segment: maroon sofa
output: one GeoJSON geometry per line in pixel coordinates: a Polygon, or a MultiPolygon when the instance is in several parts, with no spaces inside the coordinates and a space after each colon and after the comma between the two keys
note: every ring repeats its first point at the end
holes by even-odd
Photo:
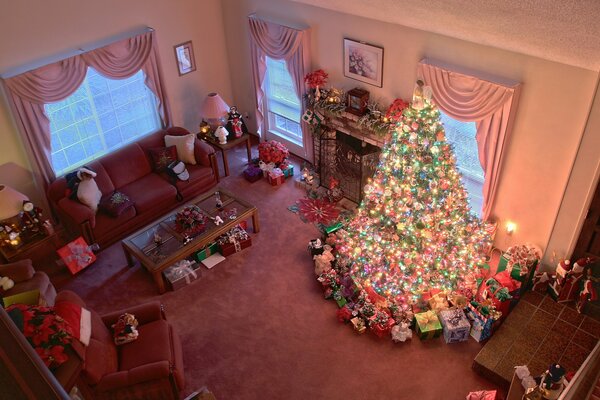
{"type": "Polygon", "coordinates": [[[58,178],[49,185],[48,198],[60,221],[73,236],[82,236],[90,243],[97,243],[102,247],[107,246],[149,223],[176,207],[216,185],[219,179],[214,149],[209,145],[199,140],[195,141],[195,156],[197,165],[186,165],[190,176],[189,181],[179,181],[175,183],[166,174],[153,171],[151,158],[148,149],[165,147],[164,135],[184,135],[190,133],[183,128],[173,127],[153,133],[85,165],[97,173],[95,180],[103,195],[109,194],[117,190],[127,195],[135,204],[116,218],[101,211],[94,213],[89,207],[67,197],[67,183],[64,177],[58,178]]]}
{"type": "MultiPolygon", "coordinates": [[[[77,353],[83,361],[81,372],[76,384],[86,399],[179,399],[179,393],[184,387],[184,374],[182,345],[178,335],[166,318],[162,305],[155,301],[112,312],[101,316],[96,312],[88,308],[91,314],[91,336],[89,344],[86,348],[78,342],[74,343],[77,353]],[[133,314],[139,323],[138,327],[139,337],[134,341],[118,346],[114,343],[111,327],[123,313],[133,314]]],[[[87,308],[82,299],[72,291],[60,291],[56,298],[56,302],[67,301],[87,308]]]]}

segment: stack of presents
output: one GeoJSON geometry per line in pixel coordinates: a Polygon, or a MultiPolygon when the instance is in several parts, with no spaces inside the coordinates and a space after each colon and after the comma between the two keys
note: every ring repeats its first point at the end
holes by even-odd
{"type": "Polygon", "coordinates": [[[243,175],[248,182],[255,182],[265,178],[273,186],[278,186],[284,183],[286,178],[293,176],[294,172],[293,165],[288,161],[289,151],[282,143],[272,140],[260,143],[258,147],[259,153],[259,157],[253,160],[248,167],[244,170],[243,175]]]}
{"type": "MultiPolygon", "coordinates": [[[[343,241],[343,229],[331,233],[325,238],[310,241],[308,248],[315,262],[315,274],[325,293],[325,298],[335,300],[339,308],[337,314],[339,321],[351,325],[359,334],[369,330],[379,337],[391,336],[394,342],[403,342],[412,337],[413,333],[423,341],[443,337],[446,343],[455,343],[473,339],[480,343],[490,337],[527,290],[550,291],[558,301],[569,301],[581,297],[580,280],[590,259],[579,260],[569,269],[569,262],[561,262],[555,274],[535,273],[541,257],[541,251],[537,247],[530,245],[513,246],[501,255],[495,272],[490,274],[490,267],[486,266],[481,276],[467,276],[465,287],[450,293],[434,290],[427,291],[402,304],[396,304],[378,294],[370,287],[359,287],[349,274],[348,264],[336,258],[335,246],[343,241]]],[[[493,397],[476,397],[488,399],[496,398],[493,392],[478,394],[493,397]]]]}
{"type": "Polygon", "coordinates": [[[189,284],[197,279],[201,276],[200,266],[203,265],[209,269],[227,257],[251,246],[252,243],[250,235],[246,232],[247,224],[243,221],[232,229],[219,237],[194,254],[191,259],[184,259],[167,268],[163,273],[172,290],[176,290],[189,284]]]}

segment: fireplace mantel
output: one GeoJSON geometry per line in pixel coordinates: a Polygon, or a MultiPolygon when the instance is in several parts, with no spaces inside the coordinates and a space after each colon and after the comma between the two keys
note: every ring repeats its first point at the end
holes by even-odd
{"type": "Polygon", "coordinates": [[[380,148],[382,148],[391,136],[391,131],[384,136],[381,135],[372,130],[358,125],[359,117],[353,114],[344,111],[340,116],[326,111],[321,111],[325,118],[322,125],[332,130],[339,131],[371,144],[380,148]]]}

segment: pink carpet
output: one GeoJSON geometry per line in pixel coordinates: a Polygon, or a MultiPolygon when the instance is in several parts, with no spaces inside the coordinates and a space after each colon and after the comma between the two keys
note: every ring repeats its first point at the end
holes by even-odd
{"type": "Polygon", "coordinates": [[[287,210],[287,206],[305,194],[289,179],[281,187],[274,187],[263,181],[248,183],[241,175],[245,161],[245,150],[241,148],[230,153],[231,176],[223,179],[220,185],[256,204],[259,210],[261,233],[252,235],[253,245],[209,270],[203,269],[201,278],[182,289],[159,296],[151,278],[140,266],[128,268],[119,243],[100,252],[97,262],[72,279],[63,271],[53,271],[53,279],[60,288],[73,290],[81,295],[89,305],[102,313],[159,298],[166,308],[167,314],[183,341],[186,384],[182,397],[206,385],[218,399],[421,399],[463,399],[470,390],[497,388],[473,372],[470,365],[482,346],[474,341],[448,345],[441,339],[422,342],[415,338],[410,342],[395,345],[390,339],[380,339],[370,334],[360,335],[336,321],[336,302],[324,301],[321,289],[312,272],[313,265],[307,251],[307,242],[319,234],[314,225],[302,223],[298,217],[287,210]]]}

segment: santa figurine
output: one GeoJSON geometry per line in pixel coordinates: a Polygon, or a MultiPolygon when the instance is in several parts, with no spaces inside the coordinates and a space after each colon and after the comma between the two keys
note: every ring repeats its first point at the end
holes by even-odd
{"type": "MultiPolygon", "coordinates": [[[[558,302],[564,302],[575,301],[579,290],[581,280],[583,277],[583,273],[585,266],[592,262],[590,257],[578,259],[566,273],[563,280],[557,299],[558,302]]],[[[558,276],[558,268],[557,270],[557,278],[558,276]]]]}
{"type": "Polygon", "coordinates": [[[578,298],[577,299],[576,308],[579,313],[583,311],[586,305],[589,301],[593,301],[598,300],[598,294],[596,285],[600,282],[600,277],[594,276],[594,267],[598,263],[589,263],[584,267],[583,277],[581,281],[581,286],[578,298]]]}
{"type": "Polygon", "coordinates": [[[558,399],[565,386],[565,369],[558,364],[552,364],[541,376],[541,380],[539,385],[544,399],[553,400],[558,399]]]}

